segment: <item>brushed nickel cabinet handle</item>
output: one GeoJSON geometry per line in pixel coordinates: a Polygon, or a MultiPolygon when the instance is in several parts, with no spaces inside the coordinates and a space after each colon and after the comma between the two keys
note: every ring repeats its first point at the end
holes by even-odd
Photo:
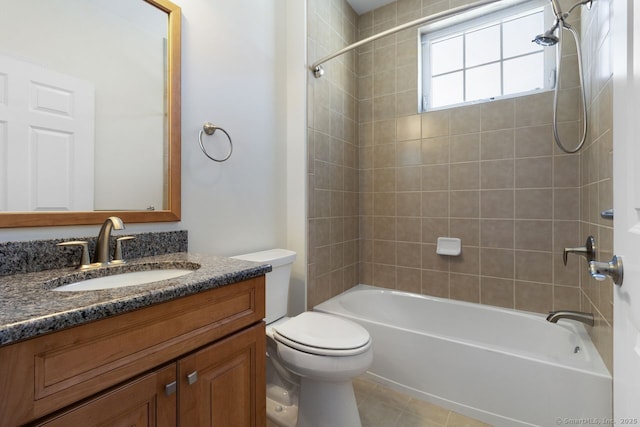
{"type": "Polygon", "coordinates": [[[187,380],[189,385],[191,385],[195,383],[198,379],[198,376],[197,371],[195,371],[187,375],[187,380]]]}
{"type": "Polygon", "coordinates": [[[178,382],[174,381],[170,383],[165,385],[165,395],[168,396],[172,395],[172,394],[176,393],[177,389],[177,383],[178,382]]]}

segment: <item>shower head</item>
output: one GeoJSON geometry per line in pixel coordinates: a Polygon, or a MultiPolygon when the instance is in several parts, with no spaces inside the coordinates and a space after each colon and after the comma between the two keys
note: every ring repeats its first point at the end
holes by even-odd
{"type": "Polygon", "coordinates": [[[559,42],[559,38],[555,34],[555,30],[560,27],[561,29],[565,28],[569,29],[570,25],[565,20],[575,8],[582,5],[586,5],[589,9],[591,6],[592,0],[580,0],[571,7],[567,13],[563,12],[560,6],[559,0],[550,0],[551,5],[555,18],[554,24],[549,30],[542,34],[537,35],[532,41],[542,46],[554,46],[559,42]]]}
{"type": "Polygon", "coordinates": [[[559,41],[559,37],[555,35],[555,31],[560,25],[561,21],[557,18],[553,26],[548,30],[542,34],[537,35],[532,41],[539,45],[547,47],[556,45],[559,41]]]}
{"type": "Polygon", "coordinates": [[[559,41],[559,38],[554,34],[555,28],[552,28],[544,33],[536,36],[532,41],[539,45],[547,47],[556,45],[559,41]]]}

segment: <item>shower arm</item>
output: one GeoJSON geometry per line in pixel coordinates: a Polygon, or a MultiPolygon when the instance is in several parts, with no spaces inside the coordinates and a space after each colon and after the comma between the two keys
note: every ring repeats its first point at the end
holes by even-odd
{"type": "Polygon", "coordinates": [[[482,0],[470,4],[461,6],[420,18],[381,32],[356,42],[318,60],[309,67],[317,79],[324,74],[322,64],[332,59],[357,48],[363,45],[379,39],[416,26],[435,22],[464,13],[481,7],[500,2],[502,0],[482,0]]]}

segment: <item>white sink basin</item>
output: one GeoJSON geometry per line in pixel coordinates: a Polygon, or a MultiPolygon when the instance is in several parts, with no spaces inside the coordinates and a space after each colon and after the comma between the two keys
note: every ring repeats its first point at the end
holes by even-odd
{"type": "Polygon", "coordinates": [[[194,272],[196,270],[190,269],[172,268],[174,269],[165,269],[141,271],[117,274],[91,279],[81,281],[53,288],[52,290],[61,292],[70,291],[84,291],[108,289],[145,284],[175,278],[180,277],[194,272]]]}

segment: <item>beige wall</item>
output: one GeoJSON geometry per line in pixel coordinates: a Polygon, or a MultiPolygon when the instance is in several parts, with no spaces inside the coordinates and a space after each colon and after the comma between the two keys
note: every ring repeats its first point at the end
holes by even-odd
{"type": "MultiPolygon", "coordinates": [[[[310,228],[308,303],[309,308],[355,284],[360,283],[543,313],[555,309],[594,310],[600,319],[593,336],[606,360],[610,351],[611,285],[603,287],[586,278],[584,260],[572,255],[566,268],[562,262],[562,248],[582,245],[589,232],[595,235],[604,251],[599,258],[610,258],[612,245],[611,224],[599,219],[598,212],[611,201],[605,198],[611,187],[611,91],[609,78],[596,77],[606,74],[606,34],[608,15],[598,8],[611,3],[604,0],[584,16],[590,113],[590,133],[587,147],[578,155],[565,154],[555,147],[552,134],[552,92],[421,114],[417,112],[417,31],[408,30],[359,48],[355,53],[328,62],[324,78],[309,80],[310,228]],[[461,237],[464,249],[461,257],[447,258],[434,253],[437,236],[461,237]]],[[[352,37],[362,38],[413,19],[459,5],[458,1],[400,0],[358,17],[341,1],[309,0],[309,63],[349,43],[352,37]]],[[[560,82],[560,134],[570,147],[578,141],[581,117],[576,49],[569,34],[565,32],[564,67],[560,82]]],[[[575,11],[571,23],[580,29],[580,17],[575,11]]]]}

